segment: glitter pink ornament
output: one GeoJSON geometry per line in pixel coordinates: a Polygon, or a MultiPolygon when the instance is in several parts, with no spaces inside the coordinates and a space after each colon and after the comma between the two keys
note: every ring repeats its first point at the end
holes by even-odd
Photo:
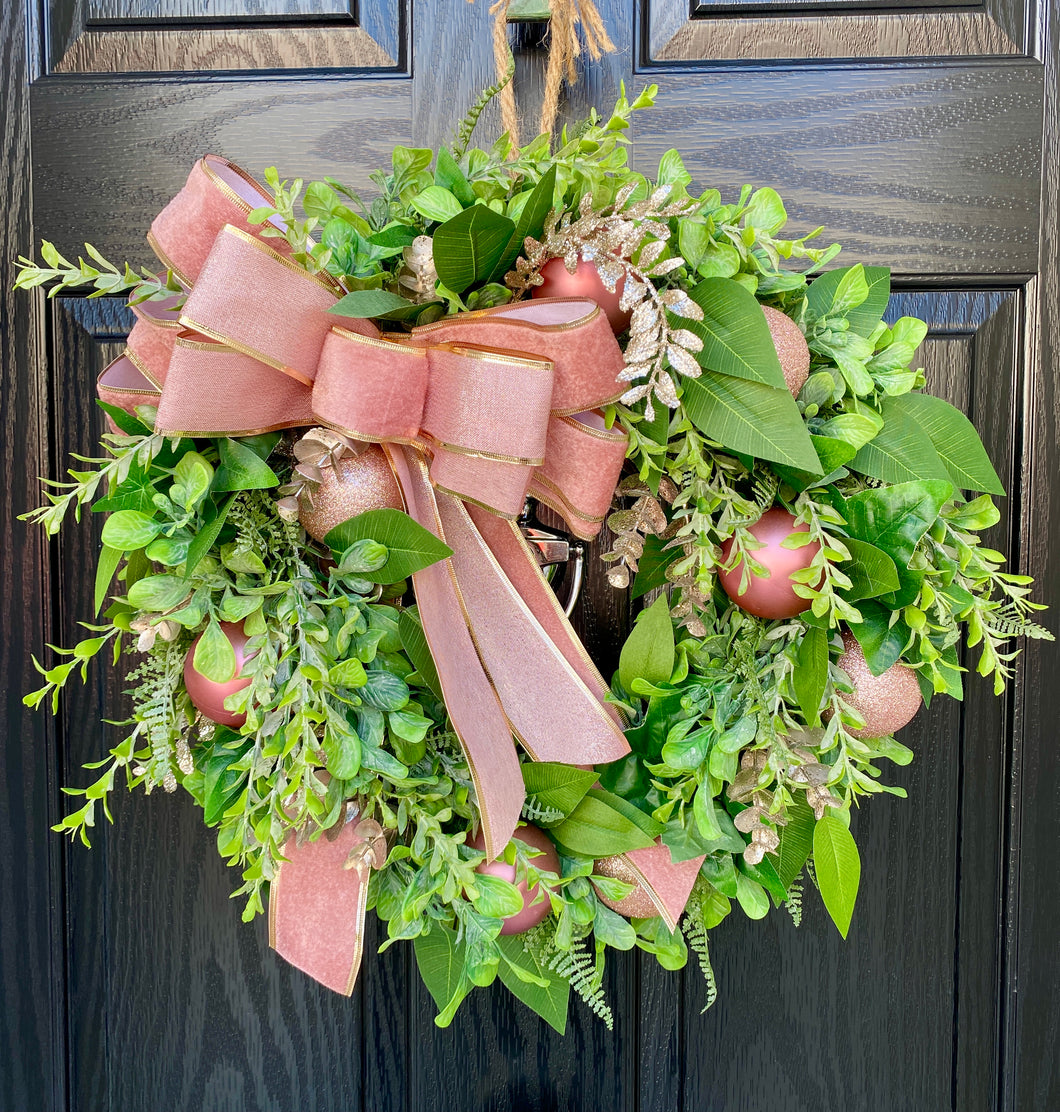
{"type": "MultiPolygon", "coordinates": [[[[768,576],[750,573],[745,591],[740,591],[741,580],[745,569],[742,558],[732,570],[718,570],[719,582],[729,597],[743,609],[762,618],[777,619],[794,617],[810,607],[811,601],[796,595],[790,575],[811,565],[820,548],[817,541],[792,549],[782,547],[784,541],[795,532],[808,532],[807,526],[796,523],[793,515],[778,506],[769,510],[747,531],[764,545],[752,552],[753,558],[770,572],[768,576]]],[[[731,538],[722,547],[720,565],[727,565],[734,543],[731,538]]]]}
{"type": "Polygon", "coordinates": [[[624,285],[624,278],[618,279],[613,293],[606,288],[594,263],[580,258],[573,274],[568,271],[562,258],[549,259],[539,270],[543,283],[532,290],[532,298],[553,297],[576,297],[589,298],[601,307],[616,335],[627,330],[632,314],[619,308],[624,285]]]}
{"type": "Polygon", "coordinates": [[[657,916],[660,912],[642,883],[641,879],[624,855],[616,855],[611,857],[598,859],[594,865],[594,875],[616,879],[635,886],[632,891],[620,900],[610,899],[597,886],[596,893],[601,902],[610,909],[627,918],[647,918],[657,916]]]}
{"type": "Polygon", "coordinates": [[[310,536],[321,542],[332,528],[368,510],[386,508],[403,509],[403,500],[394,475],[382,449],[376,445],[369,445],[355,455],[344,457],[335,464],[321,468],[321,482],[300,495],[299,520],[310,536]]]}
{"type": "Polygon", "coordinates": [[[194,641],[187,654],[184,670],[184,682],[191,702],[202,715],[216,723],[238,729],[243,725],[247,714],[231,712],[224,707],[224,699],[248,686],[252,680],[239,677],[248,656],[245,651],[248,638],[241,623],[221,622],[220,627],[234,649],[236,660],[236,675],[232,680],[222,683],[209,679],[194,668],[193,662],[195,650],[202,635],[194,641]]]}
{"type": "Polygon", "coordinates": [[[836,663],[848,674],[854,689],[852,696],[843,694],[842,698],[862,715],[866,724],[863,728],[848,730],[853,736],[864,739],[881,737],[892,734],[909,723],[921,707],[922,697],[914,670],[897,662],[879,676],[873,675],[857,640],[851,632],[843,631],[844,651],[836,663]]]}
{"type": "MultiPolygon", "coordinates": [[[[538,885],[528,891],[525,881],[520,881],[517,887],[523,898],[524,905],[521,911],[505,919],[500,934],[507,935],[523,933],[542,922],[551,911],[551,905],[546,893],[538,903],[530,903],[538,893],[538,885]]],[[[534,867],[544,871],[560,872],[559,858],[553,843],[541,829],[531,825],[522,825],[515,832],[513,838],[535,849],[542,851],[542,855],[531,858],[534,867]]],[[[475,871],[487,875],[496,876],[511,883],[515,883],[516,867],[499,859],[480,864],[475,871]]],[[[485,849],[481,831],[469,840],[467,844],[477,849],[485,849]]]]}

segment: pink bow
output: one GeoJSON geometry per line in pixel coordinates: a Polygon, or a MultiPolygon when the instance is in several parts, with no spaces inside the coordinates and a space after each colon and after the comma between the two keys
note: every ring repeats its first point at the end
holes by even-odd
{"type": "MultiPolygon", "coordinates": [[[[157,405],[157,430],[192,436],[238,436],[316,424],[383,445],[409,514],[447,543],[454,555],[413,575],[420,615],[450,716],[474,777],[488,857],[498,856],[516,828],[525,793],[512,733],[534,759],[579,764],[612,762],[629,752],[618,714],[603,701],[608,689],[555,599],[515,522],[529,493],[561,513],[577,536],[592,538],[606,515],[625,455],[626,437],[606,429],[598,407],[619,397],[622,353],[601,310],[584,299],[544,299],[451,317],[398,336],[382,336],[369,320],[339,318],[328,312],[343,291],[330,276],[310,274],[291,260],[285,240],[276,251],[246,220],[252,210],[272,199],[238,168],[216,156],[206,156],[193,169],[186,186],[153,222],[149,243],[190,291],[181,311],[159,302],[141,304],[125,353],[99,376],[100,398],[130,411],[144,403],[157,405]]],[[[271,911],[275,944],[287,959],[337,991],[350,992],[359,960],[366,868],[343,873],[346,894],[333,915],[310,909],[310,888],[334,889],[335,851],[290,844],[282,902],[275,894],[271,911]],[[339,963],[328,930],[354,933],[339,963]],[[349,923],[339,908],[359,909],[349,923]]],[[[661,893],[674,883],[665,860],[645,854],[648,888],[661,893]]],[[[360,836],[345,832],[341,843],[356,846],[360,836]]]]}

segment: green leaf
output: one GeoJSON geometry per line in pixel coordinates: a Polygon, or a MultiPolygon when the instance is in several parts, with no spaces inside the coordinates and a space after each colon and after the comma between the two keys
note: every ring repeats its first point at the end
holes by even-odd
{"type": "MultiPolygon", "coordinates": [[[[636,599],[653,590],[666,584],[666,570],[680,554],[680,548],[666,548],[668,541],[654,534],[648,534],[645,538],[644,549],[638,561],[638,566],[631,592],[631,599],[636,599]]],[[[659,411],[663,411],[663,407],[659,407],[659,411]]]]}
{"type": "Polygon", "coordinates": [[[410,199],[410,204],[413,209],[428,220],[443,223],[462,213],[464,207],[452,192],[436,184],[427,188],[410,199]]]}
{"type": "Polygon", "coordinates": [[[417,936],[413,944],[420,975],[440,1011],[435,1021],[438,1026],[445,1027],[451,1022],[457,1008],[472,986],[465,973],[465,946],[457,941],[457,932],[439,923],[435,923],[428,933],[417,936]]]}
{"type": "Polygon", "coordinates": [[[108,547],[123,552],[145,548],[161,531],[162,525],[140,511],[128,509],[118,511],[110,515],[104,523],[102,531],[102,543],[108,547]]]}
{"type": "Polygon", "coordinates": [[[592,769],[586,770],[555,762],[525,762],[521,766],[527,794],[535,799],[542,807],[561,812],[565,818],[569,815],[597,781],[599,775],[592,769]]]}
{"type": "Polygon", "coordinates": [[[427,643],[417,608],[414,606],[401,611],[398,623],[398,628],[403,648],[424,684],[440,698],[444,698],[436,668],[427,643]]]}
{"type": "Polygon", "coordinates": [[[410,695],[407,684],[398,676],[378,668],[367,670],[365,684],[358,689],[358,694],[368,706],[389,712],[402,710],[408,703],[410,695]]]}
{"type": "Polygon", "coordinates": [[[949,480],[949,473],[925,431],[908,413],[895,405],[899,398],[885,397],[881,403],[881,413],[884,419],[884,427],[871,441],[860,448],[849,465],[852,470],[891,483],[901,483],[924,479],[949,480]]]}
{"type": "Polygon", "coordinates": [[[748,843],[736,829],[731,816],[715,802],[714,807],[714,819],[722,834],[716,838],[705,838],[700,834],[698,823],[694,822],[682,826],[679,822],[673,821],[667,825],[661,836],[662,842],[671,850],[671,857],[674,862],[681,862],[705,854],[709,856],[721,850],[731,853],[742,853],[748,843]]]}
{"type": "Polygon", "coordinates": [[[737,859],[737,865],[740,871],[762,886],[774,899],[778,905],[787,898],[786,886],[782,884],[778,874],[768,855],[757,865],[750,864],[742,854],[737,859]]]}
{"type": "Polygon", "coordinates": [[[763,919],[769,910],[769,897],[763,886],[748,876],[742,871],[738,871],[736,878],[736,897],[746,915],[753,920],[763,919]]]}
{"type": "Polygon", "coordinates": [[[351,730],[335,731],[329,729],[325,734],[322,747],[325,756],[327,770],[330,775],[340,780],[351,780],[360,771],[362,754],[360,740],[356,733],[351,730]]]}
{"type": "Polygon", "coordinates": [[[450,191],[460,202],[465,207],[474,204],[475,195],[466,177],[448,149],[442,147],[437,154],[435,177],[436,184],[450,191]]]}
{"type": "Polygon", "coordinates": [[[169,497],[180,506],[189,511],[196,507],[209,491],[214,477],[214,468],[199,452],[187,451],[180,459],[174,469],[174,482],[170,490],[169,497]]]}
{"type": "Polygon", "coordinates": [[[636,623],[621,651],[619,665],[619,679],[626,691],[632,691],[632,681],[639,677],[653,684],[665,683],[670,680],[675,662],[675,641],[668,600],[665,596],[661,596],[652,605],[637,616],[636,623]]]}
{"type": "Polygon", "coordinates": [[[153,431],[151,427],[137,417],[120,408],[97,399],[96,403],[111,419],[119,430],[127,435],[140,436],[148,435],[153,431]]]}
{"type": "Polygon", "coordinates": [[[852,586],[841,593],[849,602],[881,596],[898,589],[899,585],[898,571],[892,558],[880,548],[865,541],[847,537],[843,542],[850,552],[851,559],[841,563],[841,569],[852,580],[852,586]]]}
{"type": "Polygon", "coordinates": [[[211,489],[214,493],[255,489],[268,489],[279,485],[279,479],[268,464],[252,448],[236,439],[223,438],[216,441],[219,455],[219,465],[214,477],[211,489]]]}
{"type": "Polygon", "coordinates": [[[237,660],[233,646],[217,621],[212,618],[195,646],[193,661],[193,668],[207,678],[218,683],[226,683],[235,678],[237,671],[237,660]]]}
{"type": "Polygon", "coordinates": [[[362,688],[367,682],[367,674],[361,661],[355,658],[351,658],[337,663],[328,670],[328,682],[335,686],[350,688],[362,688]]]}
{"type": "Polygon", "coordinates": [[[916,392],[885,399],[885,415],[897,413],[910,419],[927,434],[956,488],[973,490],[1003,496],[1005,490],[992,465],[976,429],[965,415],[943,399],[928,394],[916,392]]]}
{"type": "Polygon", "coordinates": [[[842,512],[850,535],[878,547],[888,554],[898,567],[908,567],[918,543],[954,492],[950,481],[925,480],[899,484],[884,488],[866,490],[844,500],[842,512]]]}
{"type": "Polygon", "coordinates": [[[385,584],[397,583],[428,566],[452,555],[452,550],[434,535],[406,514],[396,509],[385,508],[367,511],[337,526],[326,535],[325,542],[337,553],[343,552],[357,540],[370,539],[385,545],[389,552],[389,558],[381,568],[362,576],[370,581],[385,584]]]}
{"type": "Polygon", "coordinates": [[[92,513],[110,513],[121,510],[137,510],[149,517],[153,517],[155,510],[154,498],[157,493],[154,486],[153,468],[149,465],[144,466],[134,460],[127,475],[112,493],[94,503],[92,507],[92,513]]]}
{"type": "Polygon", "coordinates": [[[128,598],[131,605],[145,611],[165,612],[176,606],[188,596],[190,590],[184,579],[175,575],[150,575],[137,580],[128,590],[128,598]]]}
{"type": "Polygon", "coordinates": [[[860,623],[850,623],[849,627],[859,644],[871,672],[875,675],[880,675],[897,662],[910,637],[910,629],[903,620],[899,619],[891,626],[890,622],[893,614],[892,608],[870,601],[862,601],[858,608],[863,617],[860,623]]]}
{"type": "Polygon", "coordinates": [[[475,908],[480,914],[495,918],[505,918],[518,914],[523,908],[524,902],[521,894],[516,886],[500,877],[487,874],[480,874],[475,879],[478,895],[473,901],[475,908]]]}
{"type": "Polygon", "coordinates": [[[861,304],[850,309],[846,315],[851,330],[866,338],[870,336],[880,322],[887,308],[890,296],[890,269],[886,267],[865,266],[864,276],[868,289],[867,297],[861,304]]]}
{"type": "Polygon", "coordinates": [[[338,316],[363,319],[383,317],[396,311],[409,312],[422,308],[408,299],[382,289],[363,289],[350,292],[329,308],[327,312],[338,316]]]}
{"type": "Polygon", "coordinates": [[[798,649],[798,663],[792,677],[795,695],[807,724],[812,727],[819,725],[821,704],[828,677],[829,646],[827,632],[820,627],[810,626],[806,631],[798,649]]]}
{"type": "Polygon", "coordinates": [[[566,1028],[570,988],[570,982],[545,966],[529,951],[524,948],[523,939],[520,935],[499,936],[496,942],[503,958],[497,972],[499,977],[509,991],[563,1036],[566,1028]],[[528,968],[544,985],[526,981],[513,972],[512,966],[528,968]]]}
{"type": "Polygon", "coordinates": [[[204,762],[204,789],[203,800],[205,825],[211,826],[218,822],[243,791],[249,776],[248,770],[236,770],[232,766],[240,761],[252,744],[252,739],[242,740],[238,734],[226,728],[221,728],[216,734],[210,751],[204,762]]]}
{"type": "Polygon", "coordinates": [[[185,579],[190,578],[201,562],[213,547],[219,536],[236,496],[232,495],[218,511],[214,510],[212,503],[207,503],[204,509],[211,512],[204,513],[204,523],[190,544],[186,558],[185,569],[185,579]]]}
{"type": "Polygon", "coordinates": [[[525,250],[525,241],[527,237],[540,238],[547,216],[553,208],[557,168],[554,163],[540,179],[525,204],[512,234],[489,277],[490,282],[503,282],[505,274],[514,267],[516,260],[525,250]]]}
{"type": "Polygon", "coordinates": [[[433,257],[440,280],[449,289],[459,294],[475,283],[488,279],[511,240],[516,228],[512,221],[482,205],[473,205],[440,226],[433,235],[433,257]]]}
{"type": "Polygon", "coordinates": [[[870,336],[887,308],[890,292],[890,270],[885,267],[863,267],[859,265],[863,287],[856,281],[851,285],[850,276],[855,267],[834,269],[818,277],[810,284],[807,294],[807,310],[811,317],[818,319],[835,314],[845,315],[851,330],[864,337],[870,336]],[[859,301],[850,295],[856,292],[859,296],[864,291],[864,297],[859,301]],[[841,290],[844,280],[847,285],[841,290]]]}
{"type": "Polygon", "coordinates": [[[729,278],[706,278],[692,290],[690,296],[705,313],[702,323],[681,318],[681,326],[693,332],[703,340],[703,348],[695,357],[704,369],[771,386],[787,394],[787,388],[769,328],[760,305],[754,295],[729,278]]]}
{"type": "Polygon", "coordinates": [[[98,614],[106,598],[111,583],[123,556],[122,551],[103,545],[97,565],[94,590],[94,613],[98,614]]]}
{"type": "Polygon", "coordinates": [[[840,819],[828,813],[816,823],[813,836],[813,852],[816,877],[824,904],[843,938],[847,937],[859,887],[861,866],[858,849],[851,833],[840,819]]]}
{"type": "Polygon", "coordinates": [[[597,902],[593,925],[593,930],[596,940],[621,951],[628,951],[636,945],[636,931],[628,921],[602,903],[597,902]]]}
{"type": "Polygon", "coordinates": [[[787,824],[778,829],[780,843],[776,856],[776,871],[782,885],[787,891],[802,871],[812,850],[815,821],[813,810],[801,796],[786,807],[787,824]]]}
{"type": "Polygon", "coordinates": [[[682,401],[691,420],[705,435],[731,450],[815,474],[821,474],[821,465],[796,403],[787,390],[707,371],[697,379],[684,378],[682,401]]]}
{"type": "Polygon", "coordinates": [[[609,856],[652,845],[664,828],[650,817],[611,793],[595,789],[589,791],[569,816],[560,824],[552,828],[551,833],[559,844],[572,852],[596,858],[609,856]]]}

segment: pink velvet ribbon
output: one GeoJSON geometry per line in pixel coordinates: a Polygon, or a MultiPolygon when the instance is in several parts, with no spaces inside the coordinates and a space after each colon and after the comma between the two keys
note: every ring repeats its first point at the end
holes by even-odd
{"type": "MultiPolygon", "coordinates": [[[[149,243],[190,292],[180,311],[170,302],[141,303],[126,352],[99,376],[99,397],[130,412],[143,403],[157,406],[156,429],[177,436],[238,436],[317,424],[384,446],[409,514],[447,543],[454,554],[413,576],[424,633],[436,663],[446,704],[475,781],[487,856],[496,858],[515,831],[525,794],[512,733],[535,760],[603,764],[629,753],[619,716],[604,702],[607,686],[564,615],[515,523],[528,493],[555,508],[580,538],[594,537],[606,515],[624,458],[627,438],[605,427],[599,407],[619,397],[622,354],[603,312],[586,299],[541,299],[447,318],[400,336],[383,336],[369,320],[336,317],[328,311],[343,291],[331,277],[312,275],[292,261],[284,239],[263,239],[248,214],[273,199],[236,166],[208,155],[193,168],[186,186],[153,222],[149,243]]],[[[338,850],[290,843],[270,903],[271,940],[287,959],[339,992],[351,987],[359,962],[367,873],[358,880],[327,879],[338,850]],[[324,887],[335,897],[321,904],[324,887]]],[[[680,902],[667,861],[644,857],[645,883],[666,893],[667,911],[680,902]]]]}

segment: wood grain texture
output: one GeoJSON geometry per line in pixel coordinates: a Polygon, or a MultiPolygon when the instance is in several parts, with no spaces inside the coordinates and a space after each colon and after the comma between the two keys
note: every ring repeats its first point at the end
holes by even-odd
{"type": "Polygon", "coordinates": [[[0,463],[4,486],[0,522],[4,554],[1,601],[0,673],[4,678],[4,722],[0,745],[0,1035],[0,1108],[58,1112],[66,1107],[64,1001],[63,897],[60,868],[63,846],[48,831],[55,817],[57,768],[54,731],[48,716],[35,714],[22,705],[22,694],[40,685],[29,657],[42,658],[53,634],[51,597],[45,587],[50,549],[41,532],[16,521],[17,516],[40,503],[39,475],[48,473],[48,379],[45,369],[41,299],[13,292],[14,260],[33,236],[28,101],[27,11],[23,0],[11,0],[0,7],[0,286],[0,463]]]}
{"type": "Polygon", "coordinates": [[[1030,274],[1036,271],[1039,203],[1038,168],[1042,118],[1040,75],[1032,66],[997,66],[891,69],[862,67],[837,73],[826,68],[659,75],[658,110],[634,117],[634,161],[638,168],[651,173],[666,149],[679,144],[696,187],[714,186],[733,201],[744,183],[774,186],[785,200],[795,235],[823,226],[822,244],[837,240],[845,246],[842,259],[889,266],[908,275],[1030,274]]]}
{"type": "Polygon", "coordinates": [[[383,72],[402,68],[404,49],[402,29],[407,0],[363,0],[354,19],[348,0],[228,0],[221,6],[203,4],[202,0],[95,0],[51,0],[46,49],[50,72],[67,74],[170,73],[202,73],[299,70],[383,72]]]}
{"type": "Polygon", "coordinates": [[[245,82],[134,84],[67,83],[45,78],[31,89],[36,161],[35,199],[41,224],[60,247],[76,252],[89,233],[103,253],[149,265],[153,258],[143,239],[152,220],[183,184],[194,162],[206,152],[221,154],[243,166],[260,180],[266,166],[276,165],[283,177],[321,178],[329,174],[360,190],[370,191],[369,171],[389,163],[393,145],[410,141],[410,81],[296,80],[267,84],[245,82]],[[71,158],[70,136],[77,136],[76,156],[71,158]]]}
{"type": "Polygon", "coordinates": [[[772,0],[755,0],[746,5],[719,0],[724,9],[689,18],[689,5],[681,0],[643,0],[647,8],[647,63],[663,65],[759,60],[918,59],[1020,55],[1028,52],[1025,28],[1027,13],[1023,0],[994,0],[987,4],[948,9],[940,5],[890,5],[891,11],[863,11],[858,4],[808,4],[810,12],[799,11],[800,5],[773,0],[787,9],[782,15],[762,14],[772,0]]]}
{"type": "Polygon", "coordinates": [[[141,22],[151,20],[175,20],[199,22],[234,19],[252,21],[280,17],[295,19],[317,16],[344,16],[353,18],[352,0],[87,0],[86,17],[89,21],[141,22]]]}
{"type": "MultiPolygon", "coordinates": [[[[1057,693],[1060,689],[1060,649],[1057,644],[1039,643],[1024,658],[1022,682],[1016,692],[1015,723],[1021,743],[1013,759],[1011,806],[1016,822],[1010,842],[1008,885],[1019,911],[1006,922],[1011,949],[1004,1002],[1006,1023],[1001,1100],[1003,1112],[1060,1107],[1060,1060],[1054,1051],[1060,1038],[1060,904],[1055,865],[1060,853],[1060,828],[1056,820],[1056,801],[1060,796],[1060,759],[1056,745],[1057,693]]],[[[1039,578],[1038,598],[1052,607],[1044,621],[1056,633],[1060,624],[1060,554],[1057,543],[1060,517],[1060,189],[1060,4],[1052,0],[1045,6],[1041,47],[1044,60],[1045,114],[1040,277],[1030,290],[1026,335],[1028,362],[1023,385],[1029,400],[1023,440],[1023,493],[1020,505],[1020,569],[1039,578]]]]}

